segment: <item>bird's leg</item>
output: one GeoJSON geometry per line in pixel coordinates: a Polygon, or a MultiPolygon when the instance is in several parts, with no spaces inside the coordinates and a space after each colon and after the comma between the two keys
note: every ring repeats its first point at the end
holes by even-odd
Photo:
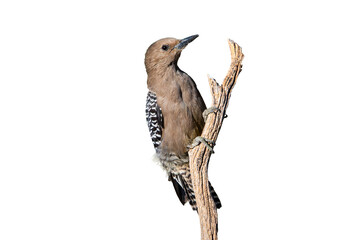
{"type": "Polygon", "coordinates": [[[213,148],[215,144],[215,142],[211,140],[204,138],[200,136],[198,136],[193,140],[192,144],[188,145],[188,149],[192,149],[193,148],[201,143],[202,143],[212,152],[210,153],[214,153],[213,148]]]}
{"type": "Polygon", "coordinates": [[[203,112],[203,115],[202,113],[205,123],[207,119],[207,118],[210,113],[214,113],[218,111],[220,112],[222,111],[218,108],[214,106],[212,106],[208,108],[203,112]]]}

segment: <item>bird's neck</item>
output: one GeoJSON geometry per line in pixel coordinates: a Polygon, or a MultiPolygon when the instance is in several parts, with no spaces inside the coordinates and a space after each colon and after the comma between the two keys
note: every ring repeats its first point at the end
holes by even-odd
{"type": "Polygon", "coordinates": [[[178,66],[176,62],[173,63],[164,68],[152,69],[154,70],[148,73],[148,78],[147,82],[149,90],[156,89],[167,89],[163,87],[165,86],[170,86],[178,84],[182,85],[183,84],[178,81],[183,81],[182,77],[187,74],[181,70],[178,66]]]}

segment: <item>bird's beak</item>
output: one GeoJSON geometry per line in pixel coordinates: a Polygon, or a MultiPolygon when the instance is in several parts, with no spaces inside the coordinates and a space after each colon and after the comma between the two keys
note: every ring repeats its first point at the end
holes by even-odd
{"type": "Polygon", "coordinates": [[[181,40],[180,41],[174,48],[179,50],[183,50],[189,43],[196,39],[199,35],[197,34],[195,35],[193,35],[188,37],[181,40]]]}

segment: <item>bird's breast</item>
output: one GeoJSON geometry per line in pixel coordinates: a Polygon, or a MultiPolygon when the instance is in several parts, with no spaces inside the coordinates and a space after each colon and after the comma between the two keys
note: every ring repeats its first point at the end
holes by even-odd
{"type": "Polygon", "coordinates": [[[158,150],[168,153],[170,152],[180,156],[187,155],[187,147],[193,140],[197,136],[201,135],[204,124],[202,113],[206,108],[205,104],[193,80],[188,75],[177,68],[170,69],[162,74],[162,77],[157,79],[152,79],[149,89],[156,93],[158,104],[163,114],[164,126],[161,143],[158,150]]]}
{"type": "Polygon", "coordinates": [[[164,119],[164,126],[161,147],[163,149],[167,152],[173,152],[178,155],[185,155],[187,152],[187,145],[190,144],[195,137],[201,135],[203,127],[202,111],[192,103],[187,101],[184,95],[184,90],[179,93],[174,95],[167,98],[160,98],[159,104],[162,110],[163,115],[164,119]]]}

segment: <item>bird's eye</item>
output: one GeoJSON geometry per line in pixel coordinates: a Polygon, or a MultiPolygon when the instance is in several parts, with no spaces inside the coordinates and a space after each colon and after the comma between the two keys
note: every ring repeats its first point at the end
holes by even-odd
{"type": "Polygon", "coordinates": [[[169,45],[162,45],[162,50],[167,51],[169,49],[169,45]]]}

